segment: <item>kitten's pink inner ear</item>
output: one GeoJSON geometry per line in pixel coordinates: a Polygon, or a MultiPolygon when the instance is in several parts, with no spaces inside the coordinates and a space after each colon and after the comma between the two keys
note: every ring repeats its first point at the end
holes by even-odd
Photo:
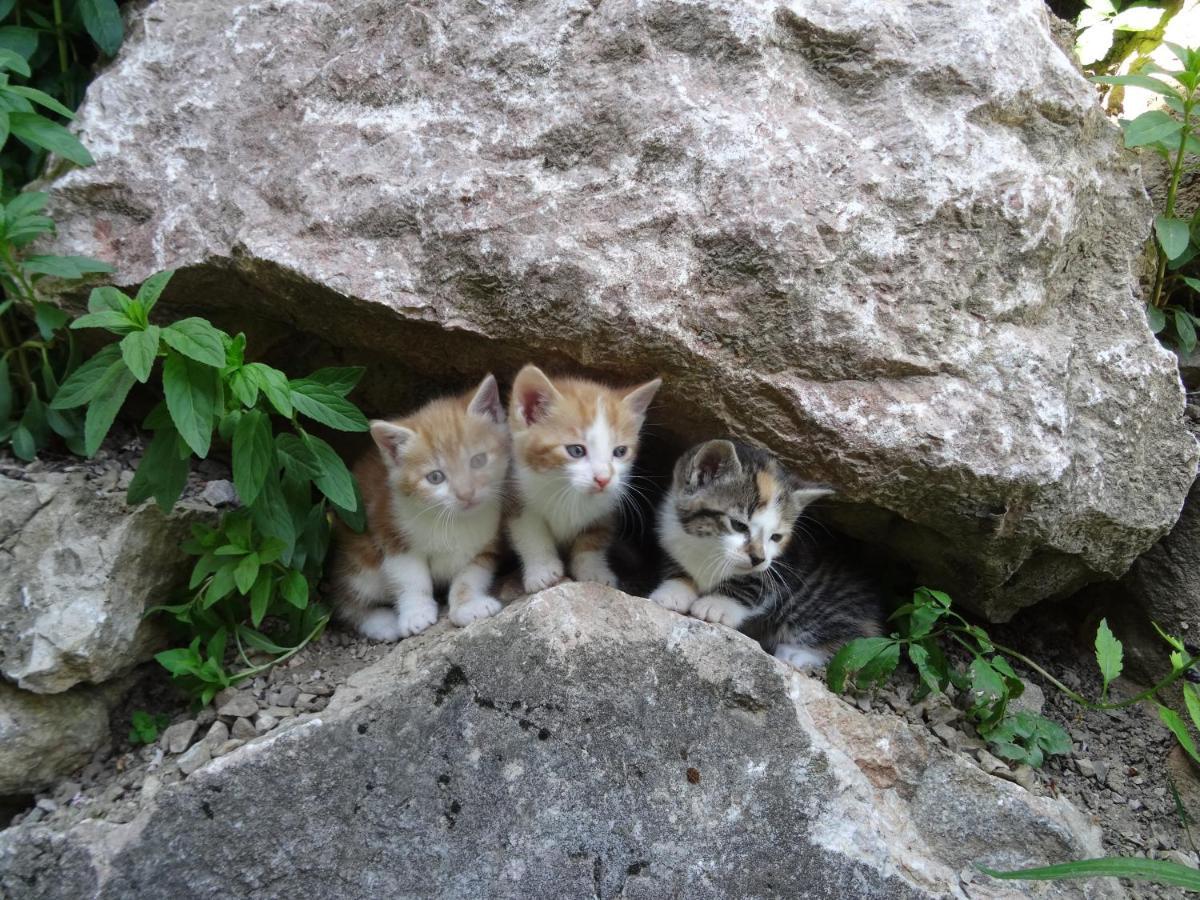
{"type": "Polygon", "coordinates": [[[372,437],[386,457],[397,463],[401,462],[405,447],[414,434],[411,430],[382,421],[372,421],[370,428],[372,437]]]}
{"type": "Polygon", "coordinates": [[[545,416],[549,407],[549,398],[547,394],[534,388],[528,388],[521,392],[518,398],[518,404],[522,419],[526,425],[532,425],[545,416]]]}
{"type": "Polygon", "coordinates": [[[489,374],[480,385],[468,408],[469,413],[482,417],[498,424],[504,422],[504,412],[498,386],[494,377],[489,374]]]}
{"type": "Polygon", "coordinates": [[[656,379],[636,388],[625,396],[623,400],[638,417],[644,416],[662,383],[662,379],[656,379]]]}
{"type": "Polygon", "coordinates": [[[729,442],[716,441],[704,449],[698,456],[695,463],[695,479],[699,485],[705,485],[712,481],[726,469],[740,470],[733,447],[729,442]]]}

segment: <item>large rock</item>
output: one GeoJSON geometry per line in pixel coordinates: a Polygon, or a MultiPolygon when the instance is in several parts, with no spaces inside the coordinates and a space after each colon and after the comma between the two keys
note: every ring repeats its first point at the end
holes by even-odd
{"type": "MultiPolygon", "coordinates": [[[[1065,801],[1038,797],[985,773],[898,718],[865,715],[828,693],[819,681],[785,668],[744,637],[595,585],[567,585],[522,601],[487,622],[413,639],[339,689],[327,711],[225,756],[160,794],[128,825],[85,822],[62,834],[43,826],[19,826],[0,835],[0,893],[15,900],[68,897],[345,898],[388,896],[497,897],[961,897],[960,875],[974,876],[972,898],[1018,896],[1018,887],[981,880],[973,865],[1016,866],[1102,855],[1097,831],[1065,801]]],[[[1044,896],[1085,896],[1078,884],[1038,888],[1044,896]]],[[[1110,896],[1106,886],[1092,884],[1087,897],[1110,896]]]]}
{"type": "MultiPolygon", "coordinates": [[[[626,379],[662,372],[667,383],[653,418],[684,440],[730,431],[768,445],[809,474],[844,488],[847,526],[914,561],[919,579],[946,589],[992,618],[1122,571],[1173,524],[1196,465],[1196,446],[1181,423],[1182,395],[1173,359],[1149,333],[1130,273],[1153,211],[1091,89],[1052,40],[1042,0],[923,0],[908,3],[734,0],[534,0],[518,4],[467,2],[159,0],[138,14],[118,60],[90,86],[78,128],[99,162],[51,184],[59,250],[110,259],[125,285],[166,267],[182,267],[165,306],[227,309],[230,327],[280,336],[280,322],[347,349],[346,359],[390,361],[405,377],[387,377],[390,405],[407,396],[395,384],[437,388],[493,368],[503,375],[527,359],[626,379]]],[[[312,351],[312,341],[290,339],[278,348],[312,351]]]]}
{"type": "Polygon", "coordinates": [[[187,557],[179,547],[200,508],[186,504],[168,517],[150,503],[132,509],[125,502],[123,491],[106,490],[78,475],[47,473],[22,481],[0,476],[0,673],[23,689],[43,693],[61,692],[81,682],[100,683],[126,671],[157,649],[158,629],[143,618],[146,607],[170,600],[170,591],[188,573],[187,557]]]}
{"type": "Polygon", "coordinates": [[[0,798],[27,795],[50,786],[58,779],[86,763],[95,751],[107,745],[109,738],[109,706],[102,689],[83,687],[55,695],[40,695],[20,690],[0,681],[0,798]]]}

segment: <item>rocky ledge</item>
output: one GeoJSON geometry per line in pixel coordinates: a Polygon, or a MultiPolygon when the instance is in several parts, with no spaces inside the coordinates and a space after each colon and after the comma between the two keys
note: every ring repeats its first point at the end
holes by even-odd
{"type": "MultiPolygon", "coordinates": [[[[643,600],[592,585],[571,584],[519,601],[492,620],[407,641],[340,687],[325,710],[303,715],[194,770],[183,782],[159,790],[125,825],[86,820],[61,831],[42,824],[16,826],[0,835],[0,894],[14,899],[72,897],[356,897],[423,894],[436,884],[441,896],[768,896],[945,897],[994,897],[1023,896],[1025,888],[979,878],[975,865],[1014,867],[1101,855],[1099,830],[1066,801],[1039,797],[987,774],[900,719],[867,716],[828,692],[818,680],[785,668],[737,633],[667,612],[643,600]]],[[[1079,885],[1034,887],[1042,896],[1085,896],[1079,885]]],[[[1091,883],[1087,897],[1118,895],[1117,887],[1091,883]]]]}

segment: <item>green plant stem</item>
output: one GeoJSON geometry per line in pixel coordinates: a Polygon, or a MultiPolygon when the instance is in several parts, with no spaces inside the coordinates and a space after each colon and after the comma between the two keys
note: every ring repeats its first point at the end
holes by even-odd
{"type": "MultiPolygon", "coordinates": [[[[1170,179],[1164,213],[1165,218],[1173,218],[1178,186],[1181,177],[1191,125],[1192,97],[1193,93],[1190,89],[1184,101],[1183,126],[1180,132],[1180,140],[1170,179]]],[[[1160,241],[1155,242],[1158,258],[1154,283],[1151,298],[1151,306],[1161,308],[1163,301],[1163,291],[1168,261],[1160,241]]]]}
{"type": "Polygon", "coordinates": [[[60,68],[61,73],[65,75],[69,69],[69,60],[64,25],[61,0],[53,0],[53,10],[60,68]]]}
{"type": "Polygon", "coordinates": [[[3,356],[6,360],[10,354],[15,354],[17,359],[22,387],[29,400],[35,395],[32,374],[23,351],[24,344],[17,345],[10,335],[3,316],[0,316],[0,343],[4,348],[3,356]]]}
{"type": "MultiPolygon", "coordinates": [[[[306,646],[309,642],[315,638],[328,623],[330,617],[326,614],[302,641],[282,655],[275,657],[268,662],[236,673],[231,678],[231,682],[241,681],[253,676],[287,660],[306,646]]],[[[234,636],[244,660],[248,660],[243,651],[240,639],[235,631],[234,636]]]]}

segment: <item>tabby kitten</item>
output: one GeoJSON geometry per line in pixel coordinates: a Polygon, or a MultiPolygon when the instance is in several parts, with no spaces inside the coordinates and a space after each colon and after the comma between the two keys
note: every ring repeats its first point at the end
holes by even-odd
{"type": "Polygon", "coordinates": [[[448,585],[449,618],[458,626],[496,614],[502,606],[490,593],[498,554],[504,489],[510,457],[510,441],[496,379],[490,373],[473,392],[462,396],[434,400],[410,416],[393,421],[372,421],[370,431],[376,445],[353,469],[366,507],[367,529],[358,535],[343,527],[338,530],[339,556],[335,575],[338,617],[374,640],[392,641],[422,632],[437,621],[438,610],[433,587],[448,585]]]}
{"type": "Polygon", "coordinates": [[[550,379],[532,363],[518,372],[512,391],[509,414],[519,506],[509,524],[509,534],[522,565],[524,591],[532,593],[554,585],[565,578],[560,548],[567,552],[571,577],[614,586],[618,582],[606,559],[616,515],[635,458],[640,427],[662,380],[656,379],[626,392],[583,379],[550,379]]]}
{"type": "Polygon", "coordinates": [[[758,640],[766,651],[796,668],[819,666],[848,639],[881,633],[883,595],[879,588],[835,553],[819,547],[800,525],[801,513],[809,504],[833,491],[797,480],[770,452],[726,440],[712,440],[689,449],[677,463],[672,487],[661,507],[658,528],[660,541],[669,556],[668,577],[650,596],[664,607],[741,630],[758,640]]]}

